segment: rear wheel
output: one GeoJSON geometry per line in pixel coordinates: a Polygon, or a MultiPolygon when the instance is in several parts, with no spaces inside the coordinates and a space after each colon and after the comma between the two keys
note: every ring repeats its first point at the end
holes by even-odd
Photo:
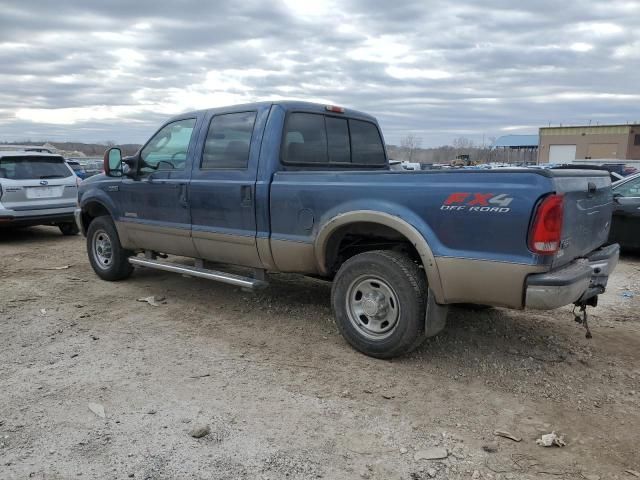
{"type": "Polygon", "coordinates": [[[367,355],[379,358],[392,358],[409,352],[418,346],[424,338],[426,287],[424,275],[415,263],[404,254],[390,251],[371,251],[354,256],[343,264],[335,277],[332,289],[332,302],[338,328],[347,341],[356,349],[367,355]]]}
{"type": "Polygon", "coordinates": [[[114,224],[110,217],[106,216],[100,216],[92,221],[87,232],[87,252],[92,268],[99,277],[105,280],[112,281],[122,280],[130,276],[133,271],[133,266],[129,263],[128,258],[134,253],[121,247],[117,232],[114,224]]]}
{"type": "Polygon", "coordinates": [[[76,235],[79,233],[79,229],[77,225],[74,223],[71,222],[67,223],[59,224],[58,227],[63,235],[66,236],[71,236],[76,235]]]}

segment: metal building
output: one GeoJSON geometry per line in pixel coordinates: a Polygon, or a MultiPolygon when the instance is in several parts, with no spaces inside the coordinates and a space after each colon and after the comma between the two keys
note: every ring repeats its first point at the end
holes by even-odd
{"type": "Polygon", "coordinates": [[[571,126],[565,127],[546,127],[540,128],[538,158],[540,163],[571,163],[577,160],[601,159],[612,160],[640,160],[640,124],[621,125],[571,126]]]}
{"type": "Polygon", "coordinates": [[[537,155],[539,140],[538,135],[506,135],[498,138],[491,147],[490,157],[490,161],[497,162],[525,164],[537,163],[537,155]]]}

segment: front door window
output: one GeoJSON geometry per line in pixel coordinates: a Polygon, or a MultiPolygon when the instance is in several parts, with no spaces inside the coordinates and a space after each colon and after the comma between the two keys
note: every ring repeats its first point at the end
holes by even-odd
{"type": "Polygon", "coordinates": [[[187,153],[196,120],[194,119],[185,119],[173,122],[165,126],[157,132],[142,150],[141,155],[143,162],[141,170],[141,174],[147,174],[159,170],[181,170],[185,168],[187,153]]]}

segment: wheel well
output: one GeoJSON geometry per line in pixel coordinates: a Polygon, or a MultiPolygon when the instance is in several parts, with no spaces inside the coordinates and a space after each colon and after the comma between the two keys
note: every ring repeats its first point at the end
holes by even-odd
{"type": "Polygon", "coordinates": [[[89,202],[82,210],[82,215],[83,225],[86,230],[92,221],[99,216],[110,215],[109,211],[101,203],[97,202],[89,202]]]}
{"type": "Polygon", "coordinates": [[[402,252],[408,255],[413,261],[422,266],[420,255],[414,245],[403,235],[393,228],[372,222],[355,222],[338,228],[331,235],[327,242],[325,250],[325,267],[332,276],[346,260],[358,254],[373,250],[392,250],[402,252]]]}

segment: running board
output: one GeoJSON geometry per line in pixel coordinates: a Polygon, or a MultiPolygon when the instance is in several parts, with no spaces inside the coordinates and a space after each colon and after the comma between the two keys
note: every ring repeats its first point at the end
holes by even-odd
{"type": "Polygon", "coordinates": [[[244,288],[253,289],[261,288],[267,286],[267,282],[259,279],[248,277],[192,266],[177,264],[139,257],[129,257],[129,262],[134,265],[165,271],[222,282],[244,288]]]}

